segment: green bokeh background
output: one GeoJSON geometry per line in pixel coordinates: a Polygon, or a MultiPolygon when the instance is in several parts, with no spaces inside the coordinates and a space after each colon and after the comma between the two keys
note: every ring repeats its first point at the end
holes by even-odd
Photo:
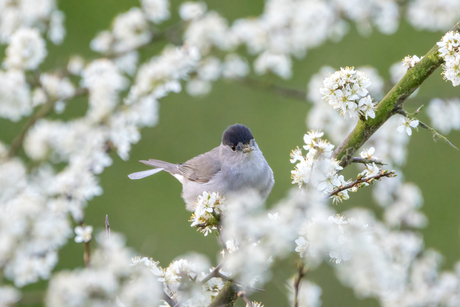
{"type": "MultiPolygon", "coordinates": [[[[268,200],[269,207],[285,196],[291,187],[289,154],[292,149],[303,143],[302,137],[306,131],[305,117],[310,106],[307,102],[277,96],[270,92],[252,88],[233,82],[217,81],[209,95],[199,98],[190,97],[186,93],[172,94],[162,99],[159,125],[142,130],[142,140],[132,148],[130,161],[123,161],[112,152],[113,163],[99,178],[105,194],[91,201],[86,211],[85,223],[103,230],[105,214],[109,215],[112,230],[124,233],[130,246],[136,249],[140,255],[152,257],[165,267],[178,256],[193,250],[208,255],[215,265],[218,246],[213,236],[205,237],[190,227],[188,221],[190,213],[184,210],[184,203],[180,196],[181,186],[172,176],[163,173],[138,181],[130,181],[126,174],[146,169],[137,160],[153,158],[174,162],[181,162],[219,145],[222,131],[232,123],[244,123],[250,128],[274,172],[276,184],[268,200]]],[[[426,247],[437,249],[445,256],[444,268],[449,270],[460,257],[459,226],[460,214],[459,197],[460,153],[443,143],[433,143],[430,132],[420,131],[411,137],[408,160],[403,170],[406,180],[417,183],[422,190],[425,201],[422,211],[429,217],[429,225],[421,231],[425,239],[426,247]]],[[[309,51],[305,59],[293,62],[293,78],[289,80],[272,79],[278,84],[303,90],[312,75],[325,65],[335,67],[371,65],[377,68],[382,76],[388,80],[390,66],[407,55],[424,55],[440,38],[443,33],[417,32],[403,21],[397,34],[386,36],[376,32],[368,37],[359,36],[353,26],[345,39],[338,43],[328,43],[309,51]]],[[[114,16],[140,4],[136,0],[67,0],[59,2],[59,8],[65,12],[67,35],[62,46],[49,45],[49,54],[42,68],[45,70],[64,65],[70,55],[80,54],[86,58],[96,58],[96,54],[89,50],[89,43],[98,31],[108,29],[114,16]]],[[[328,264],[323,264],[320,269],[307,275],[308,279],[322,286],[322,306],[377,306],[377,301],[356,299],[351,290],[340,286],[328,264]]],[[[250,298],[264,301],[265,306],[288,306],[284,282],[295,272],[294,257],[274,267],[274,280],[266,285],[264,293],[257,293],[250,298]]],[[[407,102],[406,107],[410,112],[433,97],[457,97],[460,91],[442,80],[440,68],[423,84],[417,97],[407,102]]],[[[237,18],[261,14],[264,3],[260,0],[238,0],[226,1],[207,1],[209,8],[215,10],[231,21],[237,18]]],[[[60,261],[56,269],[83,267],[83,245],[74,243],[71,238],[68,245],[60,251],[60,261]]],[[[349,201],[337,207],[339,211],[355,206],[378,209],[372,201],[369,189],[352,195],[349,201]]],[[[0,120],[0,138],[9,143],[25,121],[14,124],[0,120]]],[[[87,102],[81,98],[70,102],[63,116],[69,118],[80,116],[86,110],[87,102]]],[[[47,283],[42,282],[23,289],[36,294],[28,296],[21,302],[22,306],[41,305],[33,303],[47,283]]],[[[144,59],[158,53],[164,46],[164,42],[159,42],[141,52],[144,59]]],[[[178,21],[178,1],[172,1],[172,19],[159,27],[164,28],[178,21]]],[[[455,144],[460,146],[460,132],[454,131],[448,137],[455,144]]],[[[427,121],[426,115],[422,114],[421,119],[427,121]]]]}

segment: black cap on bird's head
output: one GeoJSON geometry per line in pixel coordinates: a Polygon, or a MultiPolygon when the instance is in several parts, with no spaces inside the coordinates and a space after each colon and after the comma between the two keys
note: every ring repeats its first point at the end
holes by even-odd
{"type": "Polygon", "coordinates": [[[244,145],[250,144],[250,140],[254,139],[251,132],[249,128],[248,129],[245,125],[239,124],[235,124],[228,127],[227,128],[223,133],[222,138],[222,144],[230,146],[231,148],[235,148],[238,144],[238,143],[242,143],[244,145]]]}

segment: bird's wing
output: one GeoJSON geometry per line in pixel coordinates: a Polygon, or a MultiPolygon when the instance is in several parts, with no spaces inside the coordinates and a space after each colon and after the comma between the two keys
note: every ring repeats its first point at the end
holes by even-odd
{"type": "Polygon", "coordinates": [[[219,147],[217,147],[212,150],[191,159],[184,163],[178,164],[178,169],[181,175],[182,175],[189,180],[201,183],[206,183],[217,173],[221,170],[221,163],[219,159],[219,147]]]}

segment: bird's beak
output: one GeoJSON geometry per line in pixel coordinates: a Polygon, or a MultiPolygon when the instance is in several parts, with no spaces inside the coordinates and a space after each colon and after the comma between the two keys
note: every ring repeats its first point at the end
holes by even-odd
{"type": "Polygon", "coordinates": [[[244,147],[242,151],[244,152],[242,153],[247,153],[252,152],[255,148],[252,146],[248,145],[244,145],[244,147]]]}

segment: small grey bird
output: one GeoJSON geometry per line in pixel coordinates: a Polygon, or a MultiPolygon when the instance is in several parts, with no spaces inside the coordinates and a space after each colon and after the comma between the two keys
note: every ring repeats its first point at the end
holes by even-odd
{"type": "Polygon", "coordinates": [[[193,211],[197,197],[205,191],[210,192],[217,192],[229,198],[232,194],[251,189],[257,191],[264,200],[267,198],[274,184],[273,173],[254,139],[250,130],[245,125],[239,124],[230,125],[223,133],[221,145],[209,151],[193,158],[184,163],[175,164],[153,159],[139,161],[145,164],[157,168],[150,170],[138,172],[127,175],[131,179],[140,179],[154,174],[163,170],[169,173],[179,180],[183,186],[182,196],[186,203],[186,210],[193,211]]]}

